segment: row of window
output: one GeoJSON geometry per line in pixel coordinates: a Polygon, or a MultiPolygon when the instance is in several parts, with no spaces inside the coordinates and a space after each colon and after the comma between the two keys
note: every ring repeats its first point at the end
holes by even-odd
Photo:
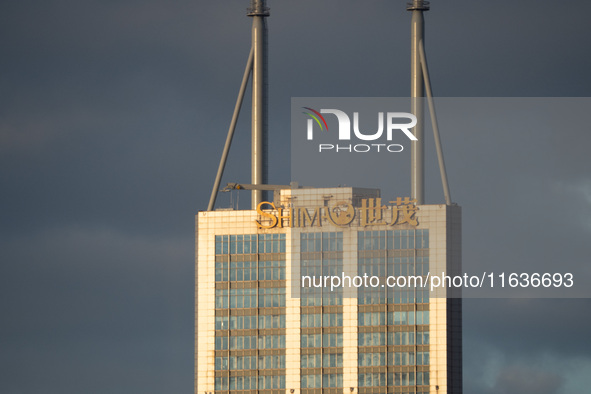
{"type": "Polygon", "coordinates": [[[386,333],[382,332],[373,332],[369,333],[358,333],[358,346],[375,346],[398,345],[424,345],[429,344],[429,332],[390,332],[386,333]]]}
{"type": "Polygon", "coordinates": [[[358,232],[358,250],[393,250],[416,249],[427,249],[429,246],[429,231],[426,229],[418,230],[401,230],[379,231],[364,231],[358,232]]]}
{"type": "Polygon", "coordinates": [[[326,327],[343,326],[343,313],[326,313],[324,314],[301,314],[301,328],[316,327],[326,327]]]}
{"type": "MultiPolygon", "coordinates": [[[[359,259],[357,271],[359,276],[375,276],[379,278],[385,278],[389,276],[426,276],[429,271],[429,262],[425,261],[413,263],[385,263],[386,258],[376,257],[359,259]]],[[[331,275],[341,276],[343,269],[342,260],[330,259],[322,260],[314,260],[302,259],[300,266],[300,276],[309,276],[313,279],[308,287],[326,287],[321,277],[331,275]]],[[[417,257],[417,260],[428,260],[428,257],[417,257]]],[[[351,286],[347,281],[344,286],[351,286]]],[[[413,283],[409,288],[416,287],[413,283]]],[[[402,284],[402,282],[397,282],[397,285],[402,284]]],[[[389,261],[394,259],[387,258],[389,261]]]]}
{"type": "Polygon", "coordinates": [[[322,293],[322,289],[310,288],[300,288],[300,306],[323,306],[343,305],[343,300],[342,291],[338,290],[331,292],[322,293]]]}
{"type": "Polygon", "coordinates": [[[250,234],[248,235],[219,235],[215,237],[215,251],[216,255],[238,254],[269,253],[285,253],[285,234],[250,234]]]}
{"type": "MultiPolygon", "coordinates": [[[[215,357],[215,370],[222,370],[285,369],[285,355],[268,355],[266,356],[229,356],[215,357]]],[[[429,352],[377,352],[373,353],[358,353],[358,365],[363,367],[368,366],[394,366],[417,365],[429,365],[429,352]]],[[[320,354],[302,355],[300,359],[302,368],[339,367],[343,366],[343,353],[332,353],[330,354],[320,354]]]]}
{"type": "Polygon", "coordinates": [[[361,305],[386,304],[396,304],[429,303],[429,288],[415,288],[410,290],[397,288],[387,289],[376,289],[360,288],[358,291],[358,304],[361,305]]]}
{"type": "Polygon", "coordinates": [[[339,251],[343,251],[343,232],[324,232],[322,233],[301,233],[300,238],[300,251],[304,252],[339,251]]]}
{"type": "Polygon", "coordinates": [[[378,352],[374,353],[358,353],[358,366],[384,366],[388,365],[392,366],[405,365],[429,365],[429,352],[378,352]]]}
{"type": "Polygon", "coordinates": [[[341,276],[343,270],[342,261],[339,262],[339,264],[333,264],[327,263],[327,260],[321,262],[317,260],[313,260],[314,262],[318,262],[318,264],[310,264],[304,265],[303,262],[300,266],[300,276],[307,276],[312,277],[311,286],[316,287],[320,287],[324,286],[324,284],[321,277],[326,276],[341,276]]]}
{"type": "Polygon", "coordinates": [[[317,374],[313,375],[301,375],[301,387],[304,388],[341,387],[343,387],[343,374],[317,374]]]}
{"type": "Polygon", "coordinates": [[[301,363],[301,368],[309,368],[332,367],[343,367],[343,353],[332,353],[330,354],[319,354],[301,355],[300,361],[301,363]]]}
{"type": "MultiPolygon", "coordinates": [[[[429,372],[393,372],[391,373],[360,373],[358,376],[358,383],[359,387],[393,386],[422,386],[429,385],[429,372]]],[[[225,391],[230,390],[285,389],[285,376],[267,376],[261,375],[259,376],[245,376],[215,377],[215,390],[220,390],[225,391]]],[[[343,374],[317,374],[313,375],[301,375],[301,388],[343,387],[343,374]]]]}
{"type": "Polygon", "coordinates": [[[362,312],[358,313],[358,326],[372,326],[393,325],[425,325],[429,324],[429,311],[397,311],[393,312],[362,312]]]}
{"type": "Polygon", "coordinates": [[[429,385],[429,372],[393,372],[391,373],[360,373],[358,376],[358,383],[359,387],[386,386],[414,386],[429,385]]]}
{"type": "Polygon", "coordinates": [[[245,308],[268,307],[285,307],[285,298],[286,288],[282,288],[270,288],[236,289],[216,289],[215,292],[216,297],[215,302],[216,308],[220,308],[224,309],[231,308],[245,308]]]}
{"type": "Polygon", "coordinates": [[[266,356],[233,356],[215,357],[215,370],[245,370],[268,369],[285,369],[285,355],[268,355],[266,356]]]}
{"type": "Polygon", "coordinates": [[[285,335],[272,335],[250,336],[215,337],[215,350],[229,350],[252,349],[272,349],[285,348],[285,335]]]}
{"type": "Polygon", "coordinates": [[[280,376],[249,376],[215,377],[215,384],[214,389],[223,391],[232,390],[242,390],[285,389],[285,375],[280,376]]]}
{"type": "Polygon", "coordinates": [[[222,262],[216,262],[215,277],[216,282],[237,281],[275,280],[286,280],[286,274],[285,261],[265,261],[263,266],[260,261],[257,269],[257,262],[238,262],[234,263],[222,262]],[[236,267],[232,267],[232,265],[236,265],[236,267]],[[238,266],[242,264],[242,268],[238,266]]]}
{"type": "MultiPolygon", "coordinates": [[[[239,335],[241,336],[221,337],[215,337],[215,350],[260,349],[280,349],[285,348],[285,335],[239,335]]],[[[429,345],[429,332],[424,331],[422,332],[363,332],[358,334],[358,346],[364,346],[409,345],[429,345]]],[[[337,333],[335,334],[301,334],[301,347],[343,347],[343,334],[337,333]]]]}
{"type": "Polygon", "coordinates": [[[343,347],[343,333],[333,333],[331,334],[301,334],[301,348],[314,347],[343,347]]]}
{"type": "MultiPolygon", "coordinates": [[[[358,326],[407,325],[425,325],[429,324],[429,311],[396,311],[394,312],[362,312],[358,313],[358,326]]],[[[215,330],[240,329],[256,329],[285,328],[286,315],[262,315],[258,316],[250,315],[244,316],[215,316],[215,330]]],[[[327,313],[323,314],[301,314],[301,328],[320,327],[337,327],[343,325],[343,313],[327,313]]]]}
{"type": "Polygon", "coordinates": [[[429,271],[429,260],[428,256],[419,256],[415,257],[360,257],[358,260],[358,274],[363,275],[382,277],[393,276],[398,276],[419,275],[426,276],[429,271]]]}
{"type": "MultiPolygon", "coordinates": [[[[420,288],[407,290],[405,289],[388,289],[387,293],[384,289],[368,289],[358,288],[358,305],[364,305],[387,304],[402,304],[425,303],[429,303],[429,288],[420,288]]],[[[300,304],[303,306],[319,306],[342,305],[343,295],[343,289],[336,289],[332,292],[328,289],[302,287],[300,290],[300,304]]]]}
{"type": "MultiPolygon", "coordinates": [[[[407,276],[411,275],[426,276],[429,271],[429,266],[428,257],[424,256],[415,258],[408,257],[400,258],[386,258],[382,257],[362,258],[358,259],[358,274],[361,276],[365,275],[385,278],[388,276],[407,276]],[[415,262],[394,262],[394,260],[418,260],[415,262]]],[[[335,275],[340,276],[343,270],[342,265],[342,260],[338,259],[326,259],[322,260],[314,259],[302,259],[300,266],[300,276],[318,277],[330,275],[335,275]]],[[[320,280],[320,282],[312,280],[312,287],[320,287],[324,285],[320,280]]]]}
{"type": "MultiPolygon", "coordinates": [[[[425,229],[419,230],[358,231],[358,250],[382,250],[427,249],[429,244],[429,232],[425,229]]],[[[269,253],[285,253],[285,234],[249,234],[245,235],[219,235],[215,237],[215,255],[269,253]]],[[[300,233],[300,252],[339,251],[343,251],[343,232],[324,232],[322,233],[300,233]]]]}
{"type": "Polygon", "coordinates": [[[261,315],[257,316],[249,315],[244,316],[215,316],[215,330],[229,330],[242,329],[256,329],[285,328],[286,315],[261,315]]]}

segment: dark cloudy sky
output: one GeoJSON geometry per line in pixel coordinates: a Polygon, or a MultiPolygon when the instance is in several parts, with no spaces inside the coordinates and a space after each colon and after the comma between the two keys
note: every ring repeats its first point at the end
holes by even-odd
{"type": "MultiPolygon", "coordinates": [[[[248,0],[194,1],[3,0],[0,7],[0,393],[190,393],[193,389],[194,214],[206,206],[250,46],[250,19],[245,16],[248,0]]],[[[464,261],[535,260],[545,267],[567,260],[588,264],[591,215],[591,134],[588,126],[551,135],[526,131],[518,137],[499,129],[508,149],[496,155],[494,135],[475,129],[471,135],[444,139],[454,200],[464,207],[464,261]],[[515,196],[515,204],[509,204],[498,196],[515,196]]],[[[584,1],[434,1],[426,17],[427,49],[435,94],[442,97],[590,97],[591,3],[584,1]]],[[[353,97],[408,96],[409,84],[409,15],[403,1],[385,0],[270,0],[269,28],[271,183],[289,183],[289,160],[290,97],[353,97]]],[[[591,302],[587,299],[504,299],[464,301],[465,393],[567,394],[591,391],[591,302]]],[[[247,157],[249,114],[244,110],[224,181],[248,181],[247,157]]],[[[438,201],[437,182],[428,185],[428,200],[438,201]]]]}

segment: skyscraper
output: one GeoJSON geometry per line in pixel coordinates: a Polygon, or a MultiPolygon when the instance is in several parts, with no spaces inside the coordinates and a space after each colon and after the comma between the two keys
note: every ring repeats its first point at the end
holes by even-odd
{"type": "Polygon", "coordinates": [[[262,393],[461,393],[461,300],[448,297],[444,289],[432,294],[429,287],[406,283],[386,283],[387,278],[426,278],[430,275],[456,272],[460,265],[460,208],[455,205],[416,205],[408,198],[381,198],[379,189],[335,188],[289,188],[275,191],[274,201],[260,203],[256,210],[220,210],[197,213],[196,225],[195,393],[225,392],[262,393]]]}
{"type": "Polygon", "coordinates": [[[461,324],[461,299],[450,297],[446,289],[429,290],[430,274],[456,275],[461,265],[461,210],[451,203],[435,119],[434,133],[447,205],[424,205],[423,134],[423,81],[431,98],[423,41],[423,11],[430,9],[427,1],[415,0],[406,7],[412,14],[411,111],[416,120],[411,148],[411,198],[382,198],[379,190],[346,187],[326,188],[273,187],[266,184],[267,99],[266,94],[266,18],[270,15],[265,0],[252,0],[248,16],[253,18],[253,38],[251,51],[208,208],[196,216],[195,393],[264,393],[268,394],[373,393],[462,393],[461,324]],[[244,93],[251,72],[253,82],[251,174],[252,210],[213,210],[244,93]],[[265,190],[274,190],[273,201],[265,201],[265,190]]]}

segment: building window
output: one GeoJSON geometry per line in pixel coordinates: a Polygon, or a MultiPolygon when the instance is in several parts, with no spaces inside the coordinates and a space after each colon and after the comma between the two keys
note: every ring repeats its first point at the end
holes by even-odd
{"type": "Polygon", "coordinates": [[[244,370],[257,369],[257,360],[256,356],[229,356],[229,370],[244,370]]]}
{"type": "Polygon", "coordinates": [[[322,346],[325,347],[342,347],[343,345],[343,334],[341,333],[333,333],[331,334],[323,334],[322,337],[322,346]]]}
{"type": "Polygon", "coordinates": [[[224,281],[228,281],[229,279],[229,269],[228,271],[229,263],[226,261],[216,261],[215,266],[215,281],[217,282],[224,281]]]}
{"type": "Polygon", "coordinates": [[[359,231],[358,234],[358,250],[386,250],[386,231],[359,231]]]}
{"type": "MultiPolygon", "coordinates": [[[[238,308],[257,308],[257,288],[253,289],[215,289],[216,298],[215,301],[217,309],[238,308]]],[[[283,296],[283,303],[284,301],[284,294],[283,296]]]]}
{"type": "Polygon", "coordinates": [[[392,386],[415,386],[415,372],[388,372],[388,384],[392,386]]]}
{"type": "MultiPolygon", "coordinates": [[[[386,294],[385,289],[375,288],[377,289],[366,287],[360,287],[358,290],[358,304],[361,305],[382,304],[386,304],[386,294]]],[[[360,275],[364,275],[361,272],[360,275]]]]}
{"type": "Polygon", "coordinates": [[[366,258],[360,257],[358,260],[358,272],[360,275],[367,274],[368,276],[372,276],[383,277],[387,276],[386,269],[386,257],[378,257],[366,258]]]}
{"type": "Polygon", "coordinates": [[[257,316],[249,315],[244,316],[230,316],[229,321],[229,328],[233,330],[236,329],[257,329],[257,316]]]}
{"type": "Polygon", "coordinates": [[[304,388],[321,388],[322,386],[322,375],[318,374],[314,374],[316,375],[302,375],[301,378],[301,387],[304,388]]]}
{"type": "Polygon", "coordinates": [[[245,281],[268,280],[285,280],[285,260],[281,258],[269,261],[259,254],[280,253],[285,253],[285,234],[249,234],[245,235],[221,235],[215,236],[215,250],[216,254],[215,281],[245,281]]]}
{"type": "Polygon", "coordinates": [[[425,345],[429,344],[429,331],[418,331],[415,338],[415,332],[388,332],[388,345],[413,345],[417,344],[421,345],[425,345]]]}
{"type": "Polygon", "coordinates": [[[285,369],[285,355],[269,355],[267,356],[259,356],[258,361],[259,365],[259,369],[285,369]]]}
{"type": "Polygon", "coordinates": [[[312,375],[301,375],[301,388],[319,388],[326,387],[324,388],[337,387],[343,387],[343,374],[316,374],[312,375]]]}
{"type": "Polygon", "coordinates": [[[273,349],[284,348],[286,347],[285,340],[285,335],[266,335],[258,337],[258,349],[273,349]]]}
{"type": "Polygon", "coordinates": [[[215,350],[228,350],[228,337],[215,337],[215,350]]]}
{"type": "Polygon", "coordinates": [[[259,267],[258,272],[259,276],[259,280],[285,280],[285,270],[286,262],[284,259],[279,261],[259,261],[259,267]]]}
{"type": "Polygon", "coordinates": [[[429,249],[429,230],[425,229],[419,229],[417,230],[401,230],[379,231],[362,231],[358,232],[358,250],[396,250],[419,249],[429,249]]]}
{"type": "Polygon", "coordinates": [[[215,254],[218,255],[224,255],[229,253],[229,235],[218,235],[220,236],[215,236],[215,254]]]}
{"type": "Polygon", "coordinates": [[[415,352],[388,352],[388,365],[395,366],[416,365],[415,358],[415,352]]]}
{"type": "Polygon", "coordinates": [[[325,367],[343,367],[343,354],[341,353],[328,353],[322,355],[322,366],[325,367]]]}
{"type": "MultiPolygon", "coordinates": [[[[229,276],[230,281],[246,281],[257,280],[257,262],[253,257],[250,261],[231,261],[230,266],[229,275],[227,275],[224,273],[218,274],[216,268],[216,281],[218,277],[224,277],[229,276]]],[[[226,265],[228,263],[222,263],[226,265]]],[[[220,270],[224,270],[221,267],[220,270]]]]}
{"type": "Polygon", "coordinates": [[[386,345],[386,333],[382,332],[372,332],[368,333],[358,333],[358,346],[379,346],[386,345]]]}
{"type": "Polygon", "coordinates": [[[228,370],[229,368],[229,362],[228,357],[215,357],[215,370],[228,370]]]}
{"type": "Polygon", "coordinates": [[[429,352],[417,352],[416,360],[416,364],[419,365],[429,365],[430,363],[430,357],[429,352]]]}
{"type": "Polygon", "coordinates": [[[303,328],[316,327],[322,327],[322,314],[302,314],[301,317],[301,327],[303,328]]]}
{"type": "Polygon", "coordinates": [[[419,385],[425,385],[425,386],[430,384],[429,377],[429,372],[417,372],[417,379],[416,384],[419,385]]]}
{"type": "Polygon", "coordinates": [[[301,334],[301,346],[302,348],[311,347],[322,347],[322,338],[321,334],[301,334]]]}
{"type": "Polygon", "coordinates": [[[358,383],[359,387],[385,386],[387,385],[386,377],[386,373],[360,373],[358,376],[358,383]]]}
{"type": "Polygon", "coordinates": [[[227,391],[228,389],[228,377],[215,377],[214,385],[214,389],[217,390],[222,390],[227,391]]]}
{"type": "Polygon", "coordinates": [[[338,327],[343,325],[343,320],[342,313],[327,313],[323,314],[301,314],[301,327],[305,328],[314,327],[338,327]]]}
{"type": "Polygon", "coordinates": [[[262,329],[279,328],[286,328],[286,315],[259,315],[258,318],[259,326],[258,328],[262,329]]]}
{"type": "Polygon", "coordinates": [[[398,312],[387,312],[387,319],[388,325],[429,325],[429,311],[402,311],[398,312]]]}
{"type": "Polygon", "coordinates": [[[343,387],[343,374],[323,374],[322,377],[322,383],[323,387],[343,387]]]}
{"type": "MultiPolygon", "coordinates": [[[[216,316],[215,321],[215,330],[256,329],[257,327],[257,316],[249,315],[244,316],[216,316]]],[[[228,339],[228,337],[216,337],[216,350],[233,349],[256,349],[256,336],[251,337],[239,336],[233,336],[228,339]]],[[[280,321],[282,319],[276,319],[280,321]]]]}
{"type": "Polygon", "coordinates": [[[286,290],[285,286],[280,288],[259,288],[259,294],[258,299],[259,303],[259,307],[284,307],[285,305],[286,290]]]}
{"type": "Polygon", "coordinates": [[[285,234],[249,234],[245,235],[221,235],[215,236],[215,255],[225,255],[229,254],[234,255],[264,253],[285,253],[285,234]]]}
{"type": "MultiPolygon", "coordinates": [[[[316,281],[323,276],[340,275],[343,270],[343,261],[342,257],[343,247],[343,232],[327,232],[323,233],[300,233],[300,250],[301,254],[300,267],[300,275],[303,277],[308,277],[316,281]]],[[[306,286],[301,289],[301,306],[342,305],[342,288],[331,291],[317,287],[306,286]]]]}
{"type": "Polygon", "coordinates": [[[343,232],[323,232],[322,235],[322,251],[343,251],[343,232]]]}
{"type": "Polygon", "coordinates": [[[386,352],[379,352],[375,353],[358,353],[358,366],[383,366],[387,365],[386,362],[386,352]]]}
{"type": "Polygon", "coordinates": [[[343,317],[342,313],[326,313],[322,315],[323,327],[333,327],[342,326],[343,324],[343,317]]]}
{"type": "Polygon", "coordinates": [[[425,332],[417,332],[416,335],[416,343],[420,345],[422,344],[423,345],[429,344],[429,332],[425,332]]]}
{"type": "Polygon", "coordinates": [[[322,367],[322,355],[318,354],[312,354],[310,355],[301,355],[300,362],[300,367],[303,368],[318,368],[322,367]]]}
{"type": "Polygon", "coordinates": [[[301,347],[343,347],[343,333],[334,333],[332,334],[301,334],[301,347]]]}
{"type": "Polygon", "coordinates": [[[251,390],[256,389],[257,377],[255,376],[233,376],[229,378],[229,390],[251,390]]]}
{"type": "Polygon", "coordinates": [[[379,326],[386,325],[386,312],[363,312],[358,314],[358,326],[379,326]]]}
{"type": "Polygon", "coordinates": [[[302,253],[309,252],[336,252],[343,251],[343,232],[324,232],[320,233],[301,233],[300,240],[300,250],[302,253]]]}
{"type": "Polygon", "coordinates": [[[283,375],[281,376],[258,376],[258,390],[267,389],[285,389],[285,376],[283,375]]]}
{"type": "Polygon", "coordinates": [[[257,349],[257,336],[230,336],[229,339],[229,349],[232,350],[253,349],[257,349]]]}
{"type": "Polygon", "coordinates": [[[328,353],[322,354],[302,355],[300,364],[301,368],[309,368],[332,367],[343,367],[343,353],[328,353]]]}
{"type": "Polygon", "coordinates": [[[258,253],[285,253],[286,249],[285,244],[285,234],[259,234],[258,239],[258,253]]]}
{"type": "Polygon", "coordinates": [[[227,316],[216,316],[215,319],[215,329],[218,330],[225,330],[229,329],[229,317],[227,316]]]}

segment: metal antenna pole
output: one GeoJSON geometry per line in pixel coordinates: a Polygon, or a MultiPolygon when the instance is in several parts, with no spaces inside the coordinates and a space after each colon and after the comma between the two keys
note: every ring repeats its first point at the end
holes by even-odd
{"type": "Polygon", "coordinates": [[[420,43],[423,39],[424,35],[424,26],[423,11],[429,10],[429,2],[421,0],[414,0],[407,4],[407,10],[412,11],[411,30],[411,111],[417,118],[417,123],[414,129],[414,134],[418,140],[411,142],[411,197],[416,200],[416,204],[424,204],[424,132],[423,128],[424,108],[423,102],[424,92],[424,86],[420,58],[420,43]]]}
{"type": "Polygon", "coordinates": [[[443,153],[438,126],[431,86],[426,55],[423,43],[421,40],[420,45],[420,57],[428,101],[429,108],[433,131],[441,178],[446,205],[451,205],[452,203],[450,191],[447,176],[443,153]]]}
{"type": "Polygon", "coordinates": [[[253,65],[254,55],[254,50],[252,47],[250,53],[247,63],[242,82],[239,92],[233,115],[229,129],[225,145],[223,151],[210,199],[208,207],[208,211],[213,211],[221,181],[224,171],[233,137],[243,100],[245,92],[253,65]]]}
{"type": "MultiPolygon", "coordinates": [[[[266,0],[251,0],[251,6],[248,10],[248,16],[253,17],[252,34],[252,44],[254,52],[253,78],[252,89],[252,123],[251,174],[251,183],[255,185],[267,184],[267,174],[268,170],[267,165],[268,158],[267,145],[267,93],[268,89],[267,82],[267,32],[266,19],[269,15],[269,8],[266,7],[266,0]]],[[[252,209],[256,209],[257,205],[264,199],[264,193],[262,190],[253,190],[251,199],[252,203],[252,209]]]]}

